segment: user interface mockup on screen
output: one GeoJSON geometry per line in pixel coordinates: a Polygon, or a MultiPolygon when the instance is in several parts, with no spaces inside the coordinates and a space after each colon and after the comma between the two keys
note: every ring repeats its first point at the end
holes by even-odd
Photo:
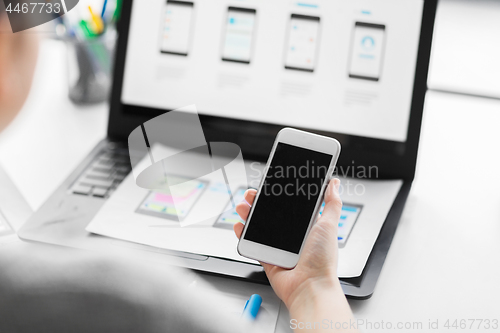
{"type": "Polygon", "coordinates": [[[192,30],[193,2],[173,1],[164,2],[164,7],[162,11],[163,15],[163,19],[160,36],[160,50],[162,53],[182,55],[188,56],[188,53],[192,30]]]}
{"type": "Polygon", "coordinates": [[[266,1],[247,0],[237,1],[189,1],[156,0],[146,3],[134,0],[131,18],[121,99],[124,104],[164,109],[173,109],[192,104],[203,114],[326,131],[401,142],[406,142],[423,9],[423,0],[293,1],[284,0],[266,1]]]}

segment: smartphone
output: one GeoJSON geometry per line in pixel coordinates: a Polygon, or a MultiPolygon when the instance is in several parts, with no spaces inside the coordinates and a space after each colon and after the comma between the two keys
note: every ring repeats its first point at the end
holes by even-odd
{"type": "Polygon", "coordinates": [[[333,173],[340,151],[340,143],[335,139],[289,128],[285,128],[279,132],[273,146],[266,168],[266,172],[260,184],[237,248],[240,255],[249,258],[287,268],[295,267],[299,259],[307,235],[311,227],[318,217],[323,198],[324,192],[333,173]]]}
{"type": "Polygon", "coordinates": [[[385,40],[385,25],[360,22],[356,22],[352,36],[351,47],[351,52],[349,70],[349,78],[362,79],[372,81],[379,81],[381,74],[385,40]]]}
{"type": "Polygon", "coordinates": [[[191,37],[191,33],[193,22],[193,12],[194,4],[191,2],[172,0],[167,0],[163,8],[163,12],[160,36],[160,53],[188,56],[191,37]]]}
{"type": "Polygon", "coordinates": [[[312,72],[314,71],[316,54],[319,43],[320,18],[311,16],[292,14],[289,22],[288,33],[288,40],[285,51],[285,69],[298,70],[312,72]]]}
{"type": "Polygon", "coordinates": [[[249,64],[251,60],[252,48],[254,41],[254,33],[256,22],[256,9],[233,7],[228,7],[228,10],[225,25],[225,34],[223,38],[222,53],[222,61],[228,61],[249,64]]]}

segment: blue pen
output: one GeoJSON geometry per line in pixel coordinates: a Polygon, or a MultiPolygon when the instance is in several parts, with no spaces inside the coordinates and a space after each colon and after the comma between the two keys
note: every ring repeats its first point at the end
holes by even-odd
{"type": "Polygon", "coordinates": [[[104,2],[102,10],[101,17],[105,17],[104,16],[106,9],[108,0],[104,0],[104,2]]]}
{"type": "Polygon", "coordinates": [[[251,297],[247,301],[243,310],[242,317],[243,317],[250,320],[255,320],[259,311],[260,307],[262,303],[262,298],[259,294],[254,294],[250,296],[251,297]]]}

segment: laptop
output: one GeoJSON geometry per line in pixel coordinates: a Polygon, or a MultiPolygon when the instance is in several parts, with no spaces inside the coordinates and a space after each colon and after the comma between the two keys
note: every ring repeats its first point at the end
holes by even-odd
{"type": "Polygon", "coordinates": [[[175,263],[194,270],[261,283],[268,283],[261,265],[196,253],[176,251],[127,242],[90,233],[84,230],[131,171],[127,145],[128,134],[146,121],[170,110],[196,103],[206,140],[237,143],[246,161],[266,161],[276,135],[281,128],[288,126],[334,137],[342,143],[342,153],[337,165],[341,169],[376,166],[377,173],[364,173],[362,177],[377,180],[402,179],[402,185],[397,193],[362,272],[359,276],[341,279],[344,292],[349,298],[368,299],[372,294],[396,229],[414,177],[437,0],[386,0],[351,2],[284,1],[264,2],[251,1],[193,1],[161,0],[145,3],[135,0],[124,2],[119,23],[107,135],[90,153],[18,232],[21,239],[98,251],[119,247],[138,257],[165,263],[175,263]]]}

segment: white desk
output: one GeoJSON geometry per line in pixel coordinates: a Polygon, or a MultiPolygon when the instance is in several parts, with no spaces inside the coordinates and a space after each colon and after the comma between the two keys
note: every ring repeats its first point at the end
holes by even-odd
{"type": "Polygon", "coordinates": [[[496,0],[439,0],[433,41],[431,66],[428,84],[429,88],[450,91],[500,98],[500,64],[499,60],[500,48],[499,38],[500,34],[500,1],[496,0]]]}
{"type": "MultiPolygon", "coordinates": [[[[498,256],[500,252],[500,190],[500,159],[498,154],[500,142],[500,101],[474,98],[430,92],[427,96],[426,106],[416,179],[373,297],[365,301],[350,301],[356,317],[374,322],[422,322],[426,329],[429,320],[439,319],[441,331],[446,319],[500,319],[498,301],[500,296],[498,256]]],[[[0,139],[0,161],[33,208],[37,209],[56,187],[105,134],[107,111],[105,104],[86,108],[75,107],[68,101],[64,67],[64,46],[49,40],[43,42],[33,90],[21,115],[0,139]]],[[[281,312],[276,332],[290,332],[286,311],[281,312]]]]}
{"type": "MultiPolygon", "coordinates": [[[[500,157],[499,153],[500,137],[500,101],[490,100],[428,92],[417,169],[417,175],[400,223],[372,298],[366,301],[351,301],[355,316],[373,321],[422,321],[425,328],[429,320],[439,319],[441,331],[446,331],[442,325],[448,319],[500,319],[498,300],[500,296],[500,287],[499,283],[500,267],[498,263],[500,252],[500,190],[500,157]]],[[[478,330],[455,330],[450,331],[473,332],[478,330]]]]}

